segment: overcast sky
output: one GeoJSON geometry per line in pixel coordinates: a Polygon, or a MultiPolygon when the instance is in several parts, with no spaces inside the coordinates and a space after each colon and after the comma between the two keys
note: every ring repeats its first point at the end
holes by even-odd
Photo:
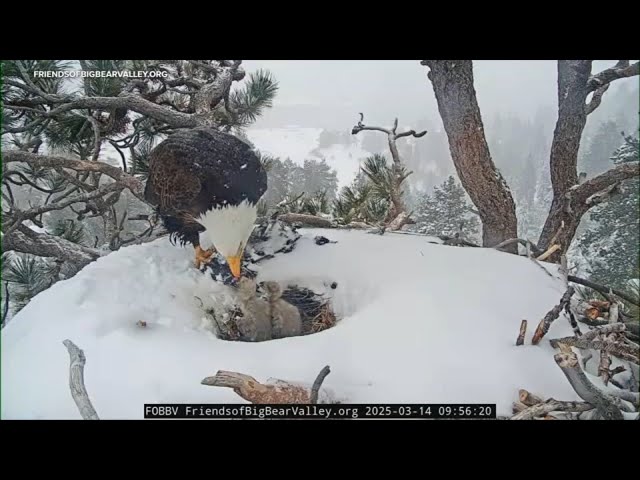
{"type": "MultiPolygon", "coordinates": [[[[366,124],[388,124],[395,115],[400,116],[400,124],[406,124],[420,118],[437,116],[437,108],[431,85],[426,76],[428,68],[420,65],[419,61],[394,60],[362,61],[292,60],[288,61],[246,60],[242,63],[248,72],[261,68],[270,70],[278,81],[280,89],[273,108],[256,127],[274,122],[281,123],[285,118],[287,123],[296,124],[297,117],[306,117],[311,112],[317,112],[319,125],[327,128],[326,123],[334,124],[334,128],[342,129],[354,124],[358,112],[364,112],[366,124]]],[[[510,113],[532,117],[538,108],[546,106],[556,109],[556,87],[557,73],[555,60],[500,60],[496,61],[474,61],[475,85],[483,117],[488,118],[497,112],[510,113]]],[[[594,72],[615,65],[614,61],[594,61],[594,72]]],[[[612,89],[624,82],[636,81],[638,77],[613,83],[612,89]]]]}

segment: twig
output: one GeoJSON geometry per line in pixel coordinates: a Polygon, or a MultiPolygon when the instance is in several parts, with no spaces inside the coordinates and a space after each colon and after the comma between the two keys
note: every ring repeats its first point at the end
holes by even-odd
{"type": "Polygon", "coordinates": [[[594,408],[590,403],[560,401],[552,399],[550,399],[542,403],[538,403],[531,406],[511,417],[511,420],[531,420],[537,417],[541,417],[555,411],[583,412],[594,408]]]}
{"type": "Polygon", "coordinates": [[[522,245],[526,248],[528,244],[530,249],[533,254],[537,256],[541,255],[544,252],[541,250],[534,244],[528,240],[517,238],[511,238],[500,243],[491,248],[499,250],[514,243],[518,243],[522,245]]]}
{"type": "Polygon", "coordinates": [[[516,346],[519,346],[524,344],[524,338],[526,333],[527,325],[527,320],[523,319],[520,326],[519,334],[516,341],[516,346]]]}
{"type": "Polygon", "coordinates": [[[536,258],[539,261],[543,261],[550,257],[550,256],[561,248],[559,244],[554,244],[547,250],[541,255],[536,258]]]}
{"type": "Polygon", "coordinates": [[[319,390],[323,382],[326,377],[330,372],[330,367],[327,365],[320,371],[312,386],[310,400],[310,404],[317,404],[319,390]]]}
{"type": "Polygon", "coordinates": [[[78,408],[83,419],[88,420],[99,420],[97,413],[92,405],[86,390],[84,382],[84,366],[86,362],[86,358],[84,352],[80,349],[71,341],[67,339],[63,341],[68,351],[70,358],[70,375],[69,379],[71,394],[78,408]]]}
{"type": "Polygon", "coordinates": [[[598,284],[589,280],[583,279],[569,274],[568,278],[569,282],[576,283],[593,289],[605,295],[610,293],[617,296],[622,299],[636,306],[640,306],[640,302],[627,294],[618,290],[598,284]]]}
{"type": "Polygon", "coordinates": [[[608,354],[605,350],[600,350],[600,362],[598,370],[598,374],[602,379],[605,386],[607,386],[609,382],[610,374],[611,359],[608,354]]]}
{"type": "Polygon", "coordinates": [[[598,389],[589,381],[584,372],[580,367],[577,355],[573,353],[559,353],[554,355],[554,359],[568,380],[578,396],[596,408],[599,414],[603,419],[618,420],[623,420],[624,418],[619,408],[613,403],[611,399],[598,389]]]}
{"type": "Polygon", "coordinates": [[[554,278],[552,274],[537,261],[533,255],[532,257],[532,249],[533,245],[528,239],[526,242],[526,256],[536,265],[541,269],[549,276],[553,278],[554,278]]]}
{"type": "Polygon", "coordinates": [[[552,322],[557,318],[564,307],[570,300],[575,291],[573,287],[569,287],[562,297],[559,304],[553,307],[540,322],[536,330],[532,339],[532,344],[536,346],[548,331],[552,322]]]}
{"type": "Polygon", "coordinates": [[[577,322],[575,317],[570,307],[570,303],[565,304],[565,312],[569,317],[569,321],[572,328],[576,337],[578,337],[582,335],[582,333],[577,322]]]}

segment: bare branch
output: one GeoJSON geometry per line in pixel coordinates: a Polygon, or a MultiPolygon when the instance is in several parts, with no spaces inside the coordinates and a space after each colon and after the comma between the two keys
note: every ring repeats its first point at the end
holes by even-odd
{"type": "Polygon", "coordinates": [[[67,339],[62,342],[67,349],[70,357],[70,372],[69,381],[72,397],[78,408],[83,419],[86,420],[99,420],[98,416],[89,398],[84,382],[84,368],[86,361],[85,353],[75,345],[72,341],[67,339]]]}
{"type": "MultiPolygon", "coordinates": [[[[628,361],[637,365],[640,364],[640,352],[638,348],[628,344],[618,341],[613,338],[600,335],[605,333],[603,329],[598,329],[601,331],[596,331],[588,332],[580,337],[567,337],[550,340],[551,347],[557,348],[561,345],[571,346],[583,349],[603,350],[624,360],[628,361]],[[591,337],[592,332],[597,335],[591,337]]],[[[607,325],[610,326],[619,326],[624,330],[624,324],[619,323],[607,325]]]]}
{"type": "MultiPolygon", "coordinates": [[[[175,128],[194,128],[205,123],[203,119],[193,115],[166,108],[161,105],[151,102],[139,96],[131,94],[126,94],[118,97],[84,97],[71,100],[69,98],[54,96],[48,96],[51,104],[63,104],[47,112],[42,112],[43,117],[53,117],[69,111],[83,109],[128,109],[154,119],[165,123],[175,128]]],[[[9,133],[8,128],[4,133],[9,133]]]]}
{"type": "Polygon", "coordinates": [[[602,202],[593,201],[588,199],[601,192],[603,192],[617,183],[640,175],[640,163],[636,162],[621,164],[575,187],[571,193],[577,205],[586,205],[587,208],[602,202]]]}
{"type": "Polygon", "coordinates": [[[23,225],[18,225],[16,230],[9,233],[5,233],[2,237],[2,252],[13,250],[43,257],[51,257],[59,259],[73,265],[77,271],[100,256],[100,254],[97,250],[82,246],[69,241],[61,237],[45,234],[37,233],[23,225]]]}
{"type": "Polygon", "coordinates": [[[585,109],[587,115],[591,114],[594,111],[600,106],[604,93],[607,91],[610,85],[609,83],[608,83],[595,90],[595,91],[590,101],[586,104],[585,109]]]}
{"type": "Polygon", "coordinates": [[[363,130],[372,131],[378,131],[391,135],[392,133],[391,131],[382,127],[368,126],[363,126],[354,126],[352,130],[352,134],[356,134],[363,130]]]}
{"type": "Polygon", "coordinates": [[[518,243],[522,245],[526,248],[529,242],[531,252],[536,256],[540,256],[543,252],[534,244],[530,241],[518,238],[511,238],[497,244],[492,248],[499,250],[505,247],[513,244],[518,243]]]}
{"type": "Polygon", "coordinates": [[[610,293],[615,295],[629,303],[634,304],[632,305],[640,306],[640,304],[637,299],[635,299],[627,294],[618,290],[598,284],[589,280],[583,279],[572,275],[568,275],[569,282],[576,283],[593,289],[597,291],[606,295],[610,293]]]}
{"type": "Polygon", "coordinates": [[[78,195],[61,202],[56,203],[52,203],[24,211],[16,211],[15,221],[21,221],[35,217],[47,212],[57,210],[61,210],[73,204],[86,202],[103,196],[109,193],[124,189],[124,187],[117,182],[113,182],[89,193],[78,195]]]}
{"type": "Polygon", "coordinates": [[[598,389],[590,382],[581,368],[576,354],[572,352],[570,353],[559,353],[554,355],[554,359],[578,395],[584,400],[595,407],[600,415],[603,419],[618,420],[623,420],[624,418],[620,410],[611,399],[598,389]]]}
{"type": "Polygon", "coordinates": [[[540,322],[536,330],[532,339],[532,344],[536,346],[548,331],[551,324],[559,315],[564,306],[570,302],[571,296],[575,293],[575,289],[573,287],[569,287],[562,297],[559,304],[553,307],[540,322]]]}
{"type": "Polygon", "coordinates": [[[594,408],[591,404],[587,403],[561,401],[550,399],[545,402],[533,404],[524,410],[511,417],[511,420],[531,420],[537,417],[543,417],[548,414],[555,411],[559,411],[582,412],[590,410],[594,408]]]}
{"type": "Polygon", "coordinates": [[[310,404],[316,404],[318,399],[318,393],[325,378],[330,372],[330,367],[327,365],[320,371],[317,377],[312,386],[310,398],[310,404]]]}
{"type": "Polygon", "coordinates": [[[399,133],[395,135],[396,139],[408,136],[412,136],[416,138],[419,138],[427,134],[427,130],[417,133],[413,129],[408,131],[399,133]]]}
{"type": "Polygon", "coordinates": [[[640,61],[630,65],[628,60],[620,60],[614,67],[610,68],[590,77],[587,82],[587,88],[589,92],[597,89],[618,79],[631,77],[632,76],[636,76],[640,74],[640,61]]]}
{"type": "Polygon", "coordinates": [[[135,197],[146,203],[144,196],[144,185],[140,180],[124,172],[117,167],[100,162],[89,161],[70,159],[59,156],[48,156],[38,155],[26,152],[14,150],[3,152],[3,163],[20,162],[28,163],[33,166],[40,167],[66,168],[78,171],[91,172],[97,172],[105,174],[113,179],[124,187],[130,190],[135,197]]]}
{"type": "Polygon", "coordinates": [[[516,341],[516,346],[518,346],[523,345],[527,327],[527,320],[522,320],[519,332],[519,334],[516,341]]]}

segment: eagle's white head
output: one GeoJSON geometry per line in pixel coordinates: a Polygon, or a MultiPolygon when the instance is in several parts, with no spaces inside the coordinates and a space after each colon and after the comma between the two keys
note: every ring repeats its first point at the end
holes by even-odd
{"type": "Polygon", "coordinates": [[[246,245],[253,230],[257,217],[257,205],[245,200],[236,205],[229,204],[209,210],[196,219],[206,229],[206,233],[217,252],[224,256],[234,277],[239,278],[241,274],[241,263],[246,245]]]}

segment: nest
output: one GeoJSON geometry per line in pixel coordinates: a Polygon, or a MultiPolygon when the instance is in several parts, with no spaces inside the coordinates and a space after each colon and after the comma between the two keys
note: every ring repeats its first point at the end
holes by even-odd
{"type": "MultiPolygon", "coordinates": [[[[302,322],[302,336],[317,333],[332,327],[336,324],[337,318],[331,307],[329,300],[307,288],[295,286],[288,286],[282,293],[282,299],[294,306],[299,310],[302,322]]],[[[228,312],[224,314],[224,318],[219,318],[212,309],[207,310],[207,314],[213,319],[216,329],[216,336],[222,340],[233,341],[241,341],[241,334],[236,322],[244,316],[240,306],[234,305],[228,312]]],[[[258,295],[263,296],[262,284],[258,284],[258,295]]]]}
{"type": "Polygon", "coordinates": [[[283,290],[282,299],[295,306],[300,311],[303,327],[303,335],[314,333],[324,330],[333,326],[336,322],[336,318],[331,308],[328,300],[307,288],[294,286],[283,290]]]}

